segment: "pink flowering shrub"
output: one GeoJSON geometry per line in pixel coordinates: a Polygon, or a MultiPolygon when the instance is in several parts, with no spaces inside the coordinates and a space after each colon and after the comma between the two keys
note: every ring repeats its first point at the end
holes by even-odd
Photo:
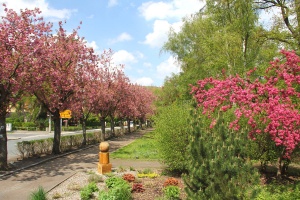
{"type": "Polygon", "coordinates": [[[299,83],[300,85],[300,59],[294,52],[282,50],[281,52],[285,57],[284,62],[276,59],[270,63],[270,67],[266,71],[266,76],[252,80],[252,74],[256,69],[249,71],[244,79],[238,75],[225,77],[221,80],[210,78],[198,81],[197,86],[192,87],[192,93],[197,101],[198,106],[202,108],[204,114],[212,119],[211,128],[215,124],[214,114],[220,112],[225,112],[229,109],[234,110],[235,119],[230,122],[229,127],[235,130],[240,130],[241,120],[246,119],[249,130],[249,138],[255,140],[260,135],[269,133],[269,137],[280,150],[279,160],[290,159],[291,155],[299,143],[300,139],[300,116],[298,104],[298,100],[300,96],[299,83]]]}

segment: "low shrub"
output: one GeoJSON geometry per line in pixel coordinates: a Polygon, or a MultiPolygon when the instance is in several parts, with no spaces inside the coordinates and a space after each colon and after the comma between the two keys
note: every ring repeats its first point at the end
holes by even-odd
{"type": "Polygon", "coordinates": [[[106,191],[101,191],[100,190],[98,199],[101,200],[105,199],[106,200],[130,200],[132,199],[131,192],[131,188],[128,182],[119,177],[114,176],[109,178],[105,181],[107,188],[110,190],[106,191]]]}
{"type": "Polygon", "coordinates": [[[278,199],[282,200],[299,199],[300,197],[300,183],[283,185],[279,184],[275,184],[271,183],[271,184],[267,186],[262,188],[262,189],[255,199],[258,200],[269,200],[278,199]]]}
{"type": "Polygon", "coordinates": [[[164,196],[168,199],[172,200],[179,199],[180,197],[180,188],[177,186],[170,185],[172,186],[168,186],[163,189],[164,196]]]}
{"type": "Polygon", "coordinates": [[[127,182],[120,177],[112,176],[105,180],[105,183],[107,187],[107,188],[111,189],[109,188],[115,188],[116,186],[123,185],[127,184],[127,182]]]}
{"type": "Polygon", "coordinates": [[[88,184],[88,185],[81,189],[80,194],[81,199],[84,200],[88,200],[92,198],[93,196],[93,192],[95,192],[99,190],[95,182],[92,182],[88,184]]]}
{"type": "Polygon", "coordinates": [[[30,196],[30,200],[44,200],[48,199],[46,197],[46,192],[43,187],[40,186],[36,191],[32,192],[30,196]]]}
{"type": "Polygon", "coordinates": [[[141,193],[145,191],[145,189],[144,189],[142,184],[140,183],[133,183],[132,188],[131,192],[132,191],[133,192],[141,193]]]}
{"type": "Polygon", "coordinates": [[[168,178],[164,183],[164,187],[171,186],[178,186],[179,182],[178,180],[172,177],[168,178]]]}
{"type": "Polygon", "coordinates": [[[138,173],[138,178],[148,178],[146,177],[151,178],[155,178],[159,176],[157,173],[150,173],[146,174],[142,173],[138,173]]]}
{"type": "MultiPolygon", "coordinates": [[[[27,157],[37,156],[39,157],[43,155],[44,154],[51,154],[52,152],[53,142],[53,138],[49,138],[45,139],[35,140],[30,141],[26,141],[18,142],[17,144],[17,148],[22,158],[23,159],[27,157]]],[[[82,145],[83,138],[82,134],[76,134],[78,135],[63,136],[61,137],[60,146],[62,152],[70,151],[71,150],[75,148],[80,148],[82,145]]],[[[100,142],[100,139],[99,132],[92,132],[94,133],[89,133],[87,134],[88,140],[88,144],[94,144],[100,142]]]]}
{"type": "Polygon", "coordinates": [[[125,174],[121,177],[128,182],[133,182],[135,180],[135,176],[131,174],[125,174]]]}
{"type": "Polygon", "coordinates": [[[149,168],[146,168],[142,170],[144,171],[140,172],[144,174],[149,174],[153,173],[153,170],[149,168]]]}

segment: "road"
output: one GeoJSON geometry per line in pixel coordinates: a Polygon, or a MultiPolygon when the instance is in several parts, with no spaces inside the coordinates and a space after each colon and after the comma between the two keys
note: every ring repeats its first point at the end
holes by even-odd
{"type": "MultiPolygon", "coordinates": [[[[18,131],[9,132],[7,133],[8,141],[7,143],[8,147],[8,160],[15,160],[20,157],[20,155],[17,149],[17,143],[23,141],[28,141],[42,139],[48,138],[52,138],[54,137],[54,133],[53,130],[50,134],[48,131],[22,131],[18,130],[18,131]]],[[[64,131],[62,132],[62,136],[71,135],[82,134],[82,130],[78,131],[64,131]]],[[[91,132],[93,131],[100,130],[101,129],[94,129],[92,130],[87,130],[87,132],[91,132]]],[[[120,127],[115,127],[115,129],[118,129],[120,127]]],[[[106,128],[106,130],[110,130],[110,128],[106,128]]]]}

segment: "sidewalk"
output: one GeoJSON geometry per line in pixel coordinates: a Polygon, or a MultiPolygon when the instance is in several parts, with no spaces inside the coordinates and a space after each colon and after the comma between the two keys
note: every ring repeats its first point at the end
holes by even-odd
{"type": "MultiPolygon", "coordinates": [[[[98,154],[99,150],[98,145],[91,146],[92,147],[51,160],[23,170],[8,176],[0,177],[0,199],[7,200],[26,200],[34,190],[35,191],[41,185],[47,192],[79,171],[85,171],[97,168],[97,164],[99,160],[98,154]]],[[[125,167],[134,167],[135,169],[152,168],[161,168],[162,166],[159,162],[155,161],[121,160],[123,159],[110,159],[110,163],[112,163],[114,169],[120,166],[125,167]]],[[[110,144],[110,153],[121,147],[127,145],[144,134],[148,130],[144,131],[133,133],[108,141],[110,144]]]]}

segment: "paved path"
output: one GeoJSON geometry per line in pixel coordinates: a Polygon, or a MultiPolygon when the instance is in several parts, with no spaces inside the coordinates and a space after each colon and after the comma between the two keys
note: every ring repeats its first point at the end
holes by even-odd
{"type": "MultiPolygon", "coordinates": [[[[99,151],[98,144],[89,148],[48,161],[20,171],[4,177],[0,177],[0,200],[26,200],[34,190],[41,186],[47,191],[51,190],[55,186],[73,175],[78,171],[84,171],[97,168],[97,164],[99,160],[98,155],[99,151]]],[[[120,166],[125,167],[132,167],[136,169],[151,168],[161,168],[162,166],[159,162],[155,161],[121,160],[123,159],[109,159],[115,169],[120,166]]],[[[110,152],[115,150],[130,143],[142,135],[146,131],[139,133],[132,133],[109,141],[110,145],[110,152]]]]}

